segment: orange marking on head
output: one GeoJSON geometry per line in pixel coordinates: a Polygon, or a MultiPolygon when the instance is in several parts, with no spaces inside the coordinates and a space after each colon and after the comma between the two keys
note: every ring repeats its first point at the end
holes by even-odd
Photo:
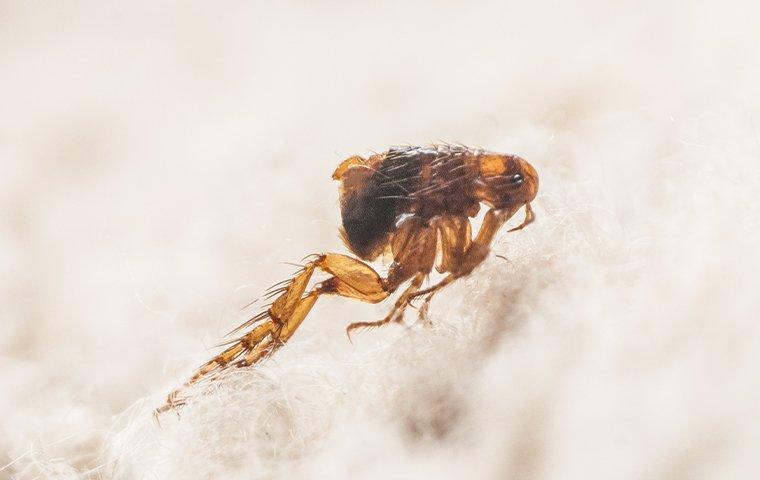
{"type": "Polygon", "coordinates": [[[488,155],[480,158],[480,171],[482,176],[492,176],[502,174],[506,171],[506,163],[504,158],[500,155],[488,155]]]}

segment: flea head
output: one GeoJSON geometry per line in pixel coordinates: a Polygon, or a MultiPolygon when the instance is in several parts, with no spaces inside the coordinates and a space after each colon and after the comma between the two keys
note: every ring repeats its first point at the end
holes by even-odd
{"type": "Polygon", "coordinates": [[[529,204],[536,196],[538,189],[538,176],[536,170],[525,160],[515,155],[487,154],[480,160],[480,176],[479,195],[485,203],[489,204],[498,210],[508,211],[513,213],[525,205],[529,204]]]}

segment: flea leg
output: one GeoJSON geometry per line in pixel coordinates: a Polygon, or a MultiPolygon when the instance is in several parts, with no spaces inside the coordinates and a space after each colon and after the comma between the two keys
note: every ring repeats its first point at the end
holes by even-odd
{"type": "Polygon", "coordinates": [[[430,303],[435,293],[429,293],[424,299],[422,304],[419,309],[418,314],[418,321],[426,327],[432,327],[432,323],[427,316],[429,308],[430,303]]]}
{"type": "Polygon", "coordinates": [[[423,306],[427,310],[425,304],[429,303],[435,293],[441,289],[454,281],[460,277],[453,273],[443,278],[439,283],[430,287],[416,292],[411,295],[412,299],[427,295],[424,301],[423,306]]]}
{"type": "Polygon", "coordinates": [[[438,232],[438,251],[436,269],[439,273],[445,273],[454,270],[472,242],[471,224],[468,218],[464,216],[457,216],[453,217],[447,216],[441,218],[436,222],[435,226],[438,232]]]}
{"type": "Polygon", "coordinates": [[[354,329],[361,328],[370,328],[379,327],[392,322],[400,322],[403,317],[404,310],[409,304],[412,294],[418,290],[427,275],[423,273],[418,273],[412,280],[408,288],[401,294],[391,310],[386,317],[379,321],[365,322],[359,322],[351,323],[346,329],[346,333],[350,340],[351,333],[354,329]]]}
{"type": "MultiPolygon", "coordinates": [[[[438,233],[437,253],[438,262],[435,267],[440,273],[455,272],[459,267],[472,243],[471,225],[469,219],[463,216],[439,218],[435,225],[438,233]]],[[[430,326],[427,314],[431,300],[437,291],[459,277],[455,275],[449,275],[438,284],[430,288],[414,292],[409,300],[422,296],[426,296],[418,312],[418,320],[424,324],[430,326]]]]}
{"type": "MultiPolygon", "coordinates": [[[[341,254],[325,254],[317,256],[309,262],[286,284],[272,293],[279,294],[269,308],[237,329],[252,327],[247,333],[231,341],[231,346],[201,366],[196,372],[184,385],[186,387],[219,373],[229,366],[236,367],[245,367],[256,363],[269,355],[290,339],[311,309],[321,294],[335,294],[368,302],[376,303],[386,298],[391,293],[386,284],[372,268],[359,260],[341,254]],[[317,268],[334,276],[318,284],[304,296],[307,286],[313,274],[317,268]]],[[[174,390],[168,397],[165,405],[156,410],[157,415],[185,403],[178,390],[174,390]]]]}
{"type": "MultiPolygon", "coordinates": [[[[452,255],[449,267],[450,274],[445,277],[437,284],[426,289],[420,290],[412,295],[412,299],[422,296],[428,295],[424,303],[428,303],[434,294],[441,289],[459,278],[467,275],[485,259],[490,251],[490,246],[492,241],[500,227],[506,222],[511,215],[491,209],[486,214],[480,229],[476,237],[464,250],[458,257],[452,255]]],[[[428,309],[423,305],[425,313],[428,309]]]]}
{"type": "Polygon", "coordinates": [[[386,285],[389,292],[395,291],[402,284],[412,279],[410,285],[399,297],[394,306],[386,317],[381,320],[372,322],[358,322],[350,324],[346,330],[349,340],[352,331],[358,328],[365,328],[378,327],[393,322],[400,321],[406,308],[428,274],[432,270],[436,255],[436,249],[437,233],[435,228],[429,228],[421,218],[412,217],[405,220],[394,235],[391,245],[394,257],[394,261],[389,270],[386,285]]]}

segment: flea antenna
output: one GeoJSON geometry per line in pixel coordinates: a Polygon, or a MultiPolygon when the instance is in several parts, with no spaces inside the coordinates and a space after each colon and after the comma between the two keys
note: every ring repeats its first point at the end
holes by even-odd
{"type": "Polygon", "coordinates": [[[535,219],[535,215],[529,203],[525,205],[526,215],[523,223],[518,226],[507,231],[512,232],[523,229],[523,228],[532,223],[535,219]]]}

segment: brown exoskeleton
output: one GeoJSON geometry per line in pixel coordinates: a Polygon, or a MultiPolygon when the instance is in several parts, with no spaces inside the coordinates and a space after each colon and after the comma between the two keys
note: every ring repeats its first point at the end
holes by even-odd
{"type": "MultiPolygon", "coordinates": [[[[376,327],[401,320],[406,307],[416,298],[424,296],[419,317],[424,317],[431,299],[435,293],[458,278],[466,276],[488,256],[491,243],[500,227],[522,207],[526,210],[525,221],[509,231],[519,230],[532,222],[534,215],[529,203],[537,196],[538,174],[528,162],[517,156],[446,144],[426,147],[394,147],[385,152],[365,158],[354,156],[342,161],[333,174],[333,179],[340,181],[340,200],[342,219],[341,235],[346,245],[358,258],[336,253],[314,254],[294,277],[270,289],[268,298],[276,297],[268,308],[233,331],[250,330],[230,342],[228,348],[200,367],[185,385],[191,385],[230,366],[239,367],[249,366],[266,357],[290,339],[321,295],[333,294],[373,303],[383,301],[401,286],[409,282],[385,318],[380,321],[351,323],[346,332],[363,327],[376,327]],[[372,261],[384,253],[391,253],[393,260],[385,279],[364,261],[372,261]],[[472,239],[470,219],[478,214],[482,204],[489,207],[477,235],[472,239]],[[434,286],[419,289],[434,268],[446,276],[434,286]],[[317,269],[332,276],[307,290],[310,279],[317,269]]],[[[158,413],[183,403],[175,390],[158,413]]]]}

